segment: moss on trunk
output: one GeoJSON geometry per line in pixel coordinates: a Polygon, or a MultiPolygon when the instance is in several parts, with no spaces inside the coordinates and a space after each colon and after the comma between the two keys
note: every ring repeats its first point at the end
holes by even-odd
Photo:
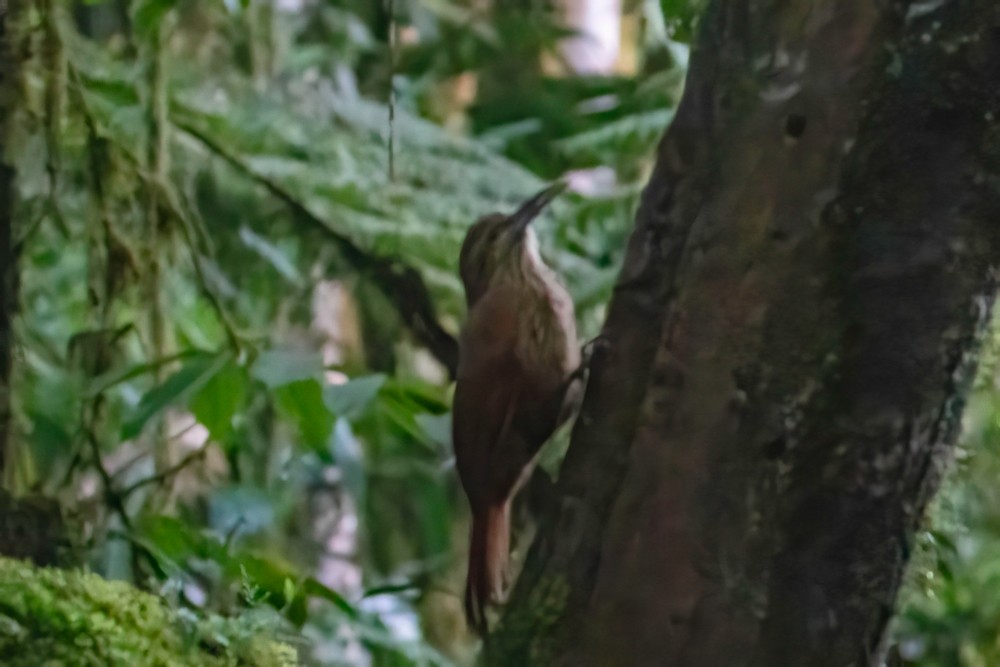
{"type": "Polygon", "coordinates": [[[107,581],[94,574],[50,568],[39,568],[24,562],[0,558],[0,663],[9,667],[35,667],[52,664],[66,667],[149,666],[204,666],[291,667],[297,664],[296,653],[292,647],[273,640],[266,632],[247,621],[214,617],[199,619],[171,609],[158,597],[142,592],[123,582],[107,581]]]}

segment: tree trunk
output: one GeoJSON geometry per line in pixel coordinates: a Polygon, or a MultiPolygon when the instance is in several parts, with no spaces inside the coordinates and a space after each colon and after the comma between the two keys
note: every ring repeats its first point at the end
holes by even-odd
{"type": "Polygon", "coordinates": [[[19,63],[20,57],[14,37],[22,9],[18,0],[0,0],[0,479],[2,479],[12,423],[10,392],[13,341],[12,322],[16,307],[17,281],[18,274],[15,247],[14,211],[15,193],[15,176],[14,157],[10,155],[8,138],[13,134],[13,122],[20,91],[19,63]]]}
{"type": "Polygon", "coordinates": [[[954,442],[980,339],[992,307],[1000,230],[1000,4],[987,0],[908,3],[867,0],[716,0],[707,9],[677,118],[659,147],[658,165],[646,190],[604,330],[610,347],[594,361],[586,399],[558,483],[559,503],[541,527],[499,628],[486,644],[485,661],[493,665],[751,667],[878,665],[910,542],[954,442]]]}

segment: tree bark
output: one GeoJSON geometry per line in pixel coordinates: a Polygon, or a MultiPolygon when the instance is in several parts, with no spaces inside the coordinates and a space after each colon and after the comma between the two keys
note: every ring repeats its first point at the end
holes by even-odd
{"type": "Polygon", "coordinates": [[[16,170],[9,149],[9,138],[12,134],[14,117],[20,92],[19,62],[20,58],[14,36],[22,10],[19,0],[0,0],[0,479],[3,475],[12,423],[10,391],[13,339],[12,324],[16,305],[18,273],[15,246],[14,211],[16,170]]]}
{"type": "Polygon", "coordinates": [[[870,0],[715,0],[705,12],[683,100],[659,148],[658,164],[644,195],[603,333],[610,345],[594,362],[587,394],[558,483],[559,502],[544,522],[498,629],[486,642],[485,663],[493,665],[748,667],[878,665],[909,545],[951,450],[995,291],[1000,228],[1000,6],[992,0],[893,3],[870,0]]]}

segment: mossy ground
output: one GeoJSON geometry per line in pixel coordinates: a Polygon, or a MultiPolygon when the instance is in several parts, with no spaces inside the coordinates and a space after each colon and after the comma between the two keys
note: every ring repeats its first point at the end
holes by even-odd
{"type": "Polygon", "coordinates": [[[197,619],[171,609],[159,598],[140,591],[123,582],[107,581],[95,575],[78,571],[38,568],[22,561],[0,558],[0,665],[7,667],[107,667],[111,666],[150,667],[199,667],[203,666],[292,667],[297,664],[295,650],[238,621],[220,618],[197,619]]]}

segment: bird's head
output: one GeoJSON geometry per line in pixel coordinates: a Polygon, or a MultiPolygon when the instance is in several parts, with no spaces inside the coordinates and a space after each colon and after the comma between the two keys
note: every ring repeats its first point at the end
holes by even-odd
{"type": "Polygon", "coordinates": [[[467,232],[460,254],[460,273],[465,289],[467,301],[470,305],[478,299],[497,275],[502,274],[511,275],[516,273],[522,264],[525,253],[537,252],[537,240],[530,223],[567,187],[563,181],[550,186],[528,199],[511,215],[496,213],[487,215],[479,219],[467,232]]]}

